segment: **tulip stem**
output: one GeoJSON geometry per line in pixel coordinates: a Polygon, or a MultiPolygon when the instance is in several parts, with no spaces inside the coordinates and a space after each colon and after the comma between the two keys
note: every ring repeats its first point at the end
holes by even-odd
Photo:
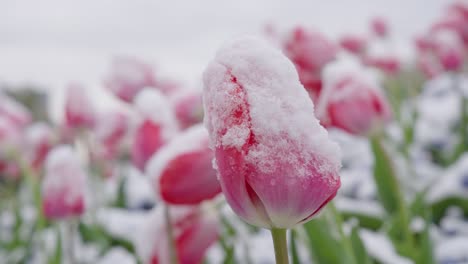
{"type": "Polygon", "coordinates": [[[180,263],[178,261],[176,248],[176,244],[175,244],[173,231],[171,218],[169,209],[169,205],[165,204],[164,205],[164,214],[166,225],[167,239],[170,257],[170,263],[172,264],[176,264],[180,263]]]}
{"type": "Polygon", "coordinates": [[[275,254],[276,264],[289,264],[288,253],[286,235],[286,233],[287,229],[272,228],[271,230],[273,241],[275,252],[275,254]]]}
{"type": "Polygon", "coordinates": [[[77,262],[75,252],[75,235],[76,237],[75,229],[76,225],[75,224],[75,219],[74,220],[73,218],[65,220],[64,234],[65,232],[64,240],[66,244],[66,247],[68,259],[70,264],[76,264],[77,262]]]}

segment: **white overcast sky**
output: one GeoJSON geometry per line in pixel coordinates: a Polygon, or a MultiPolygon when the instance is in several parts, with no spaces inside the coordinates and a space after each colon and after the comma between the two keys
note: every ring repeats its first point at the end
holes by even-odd
{"type": "Polygon", "coordinates": [[[17,0],[0,0],[0,80],[15,84],[33,82],[55,89],[72,80],[81,81],[86,84],[95,85],[99,83],[112,55],[125,54],[139,56],[155,64],[164,73],[193,85],[218,46],[225,40],[242,34],[259,32],[265,22],[272,22],[284,28],[297,24],[314,26],[330,36],[335,37],[344,32],[364,32],[371,17],[375,15],[383,15],[389,19],[398,38],[407,39],[426,28],[428,24],[440,15],[444,7],[452,1],[440,0],[310,0],[296,1],[262,0],[258,1],[246,0],[227,1],[213,0],[182,1],[130,0],[49,0],[45,1],[17,0]]]}

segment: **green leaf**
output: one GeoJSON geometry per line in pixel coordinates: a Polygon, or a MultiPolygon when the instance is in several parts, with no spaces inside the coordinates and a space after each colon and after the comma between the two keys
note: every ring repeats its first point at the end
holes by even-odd
{"type": "Polygon", "coordinates": [[[418,249],[419,254],[417,259],[416,264],[436,264],[436,261],[434,257],[433,252],[434,252],[432,242],[430,236],[429,229],[431,222],[431,218],[429,210],[426,209],[424,213],[425,226],[423,231],[418,241],[419,251],[418,249]]]}
{"type": "Polygon", "coordinates": [[[446,211],[449,207],[456,206],[463,210],[464,217],[468,217],[468,199],[462,197],[452,196],[436,202],[431,205],[432,212],[433,216],[432,215],[433,220],[435,223],[439,223],[442,218],[445,214],[446,211]]]}
{"type": "Polygon", "coordinates": [[[371,144],[374,155],[374,179],[377,189],[378,197],[389,216],[389,220],[387,224],[387,230],[390,237],[393,242],[395,247],[400,254],[414,259],[414,245],[413,236],[409,226],[410,224],[410,220],[409,211],[407,206],[397,178],[393,163],[382,142],[382,137],[376,136],[371,138],[371,144]]]}
{"type": "Polygon", "coordinates": [[[133,244],[127,240],[115,237],[110,234],[105,230],[101,227],[97,225],[87,225],[80,223],[78,227],[81,236],[84,242],[89,243],[93,242],[100,245],[101,250],[101,254],[113,247],[121,247],[133,254],[136,252],[133,244]]]}
{"type": "Polygon", "coordinates": [[[380,200],[383,206],[389,214],[397,213],[402,210],[403,204],[404,202],[394,168],[390,158],[387,153],[381,141],[381,137],[373,137],[371,140],[372,149],[374,154],[374,178],[378,193],[379,200],[380,200]]]}
{"type": "Polygon", "coordinates": [[[339,236],[335,228],[329,224],[323,215],[322,216],[314,219],[308,222],[304,225],[309,242],[310,250],[312,256],[315,260],[315,263],[334,263],[338,264],[343,263],[343,264],[348,263],[346,257],[346,253],[343,246],[339,240],[339,236]],[[335,235],[332,235],[334,231],[335,235]]]}
{"type": "Polygon", "coordinates": [[[360,227],[356,226],[352,228],[350,236],[352,246],[357,263],[362,264],[372,264],[371,258],[370,258],[359,235],[359,228],[360,227]]]}
{"type": "Polygon", "coordinates": [[[342,217],[345,221],[351,219],[357,219],[359,223],[359,226],[368,229],[376,231],[377,230],[381,228],[383,224],[383,219],[380,218],[375,216],[363,214],[355,212],[341,212],[342,217]]]}
{"type": "Polygon", "coordinates": [[[125,187],[126,179],[122,177],[122,178],[120,181],[118,189],[116,201],[114,202],[113,207],[122,208],[126,208],[126,200],[125,187]]]}

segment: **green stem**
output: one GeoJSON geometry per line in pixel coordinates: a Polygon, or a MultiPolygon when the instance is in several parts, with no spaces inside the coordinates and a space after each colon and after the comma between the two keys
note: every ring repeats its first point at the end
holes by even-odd
{"type": "Polygon", "coordinates": [[[71,218],[72,219],[66,219],[65,222],[65,234],[66,234],[64,238],[66,244],[67,244],[66,248],[69,261],[70,264],[75,264],[77,263],[76,259],[75,250],[75,229],[75,219],[71,218]]]}
{"type": "Polygon", "coordinates": [[[275,254],[276,264],[289,264],[288,253],[286,235],[286,229],[273,228],[271,230],[273,241],[275,252],[275,254]]]}
{"type": "Polygon", "coordinates": [[[177,257],[177,253],[176,246],[174,239],[172,223],[169,209],[169,205],[165,204],[164,205],[164,214],[166,225],[167,239],[170,257],[170,263],[173,264],[178,264],[179,262],[177,257]]]}

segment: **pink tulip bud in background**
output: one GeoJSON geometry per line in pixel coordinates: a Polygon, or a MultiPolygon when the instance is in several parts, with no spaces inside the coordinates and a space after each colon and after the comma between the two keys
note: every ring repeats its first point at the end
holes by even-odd
{"type": "Polygon", "coordinates": [[[7,176],[8,178],[17,179],[20,175],[19,167],[17,161],[15,160],[15,156],[20,154],[21,149],[22,145],[22,136],[20,128],[15,125],[11,119],[4,116],[0,114],[0,175],[7,176]]]}
{"type": "Polygon", "coordinates": [[[33,168],[38,169],[41,167],[49,151],[52,147],[54,143],[55,139],[51,127],[45,123],[39,122],[35,123],[28,127],[25,133],[25,151],[28,156],[28,160],[33,168]]]}
{"type": "Polygon", "coordinates": [[[77,155],[70,146],[64,145],[60,145],[51,150],[47,156],[45,166],[45,176],[42,183],[42,197],[43,211],[45,216],[50,219],[62,219],[81,215],[85,209],[85,189],[87,175],[80,163],[77,155]]]}
{"type": "Polygon", "coordinates": [[[205,122],[209,132],[211,145],[215,152],[215,163],[223,192],[229,204],[242,219],[254,225],[269,228],[289,228],[309,220],[314,216],[335,196],[340,184],[338,173],[340,166],[340,151],[338,145],[329,139],[326,131],[314,116],[314,106],[300,82],[293,64],[279,51],[258,39],[248,37],[231,42],[219,50],[215,58],[204,72],[204,94],[205,122]]]}
{"type": "Polygon", "coordinates": [[[133,164],[141,170],[144,171],[146,164],[150,157],[172,138],[177,132],[177,125],[172,108],[165,96],[158,91],[146,89],[140,92],[135,99],[135,107],[141,116],[142,120],[137,127],[133,137],[133,143],[131,152],[133,164]]]}
{"type": "Polygon", "coordinates": [[[325,71],[324,78],[324,90],[317,109],[319,117],[323,123],[340,128],[352,134],[359,135],[368,135],[381,128],[391,117],[390,107],[383,94],[380,90],[373,76],[358,64],[343,62],[338,62],[334,65],[330,65],[325,71]]]}
{"type": "MultiPolygon", "coordinates": [[[[216,242],[219,236],[219,224],[215,214],[209,211],[203,210],[199,207],[182,207],[172,206],[170,212],[171,214],[175,248],[179,264],[196,264],[201,263],[207,250],[211,246],[216,242]]],[[[171,264],[169,252],[169,248],[166,225],[164,221],[163,211],[161,207],[157,207],[148,219],[147,224],[142,228],[139,241],[137,239],[136,248],[137,252],[144,264],[171,264]]]]}
{"type": "Polygon", "coordinates": [[[79,128],[92,128],[95,123],[96,112],[93,104],[91,100],[88,96],[85,89],[81,85],[77,84],[70,84],[67,88],[66,92],[65,105],[65,123],[68,128],[76,129],[79,128]]]}
{"type": "Polygon", "coordinates": [[[364,64],[377,68],[386,73],[386,74],[393,75],[399,72],[401,67],[401,65],[400,61],[396,56],[389,54],[381,54],[377,55],[373,54],[367,54],[364,58],[363,60],[364,64]]]}
{"type": "Polygon", "coordinates": [[[417,66],[426,77],[431,79],[437,76],[444,71],[436,59],[432,54],[425,52],[426,53],[422,53],[418,54],[417,62],[417,66]]]}
{"type": "Polygon", "coordinates": [[[100,151],[103,156],[107,158],[112,158],[117,156],[120,147],[122,142],[126,135],[128,131],[128,118],[125,114],[118,112],[108,112],[104,114],[101,114],[98,118],[97,123],[94,129],[95,134],[97,143],[100,151]]]}
{"type": "Polygon", "coordinates": [[[345,35],[340,39],[340,43],[341,47],[350,52],[354,54],[358,55],[362,54],[365,50],[367,45],[367,40],[363,37],[357,35],[347,34],[349,35],[345,35]]]}
{"type": "Polygon", "coordinates": [[[460,1],[454,3],[450,6],[442,17],[433,24],[430,31],[432,32],[436,32],[440,30],[450,30],[458,34],[464,43],[465,47],[468,47],[468,4],[460,1]]]}
{"type": "Polygon", "coordinates": [[[106,87],[119,98],[127,102],[132,102],[135,96],[142,90],[147,87],[155,87],[156,82],[152,67],[150,65],[136,59],[128,57],[118,57],[113,60],[111,72],[105,82],[106,87]]]}
{"type": "Polygon", "coordinates": [[[308,30],[302,27],[295,27],[285,41],[284,45],[285,53],[296,66],[297,67],[312,72],[319,72],[326,64],[334,59],[337,51],[337,46],[318,31],[308,30]]]}
{"type": "Polygon", "coordinates": [[[149,163],[147,173],[151,178],[156,191],[165,202],[172,204],[180,204],[184,205],[197,204],[205,200],[212,198],[221,192],[220,186],[215,171],[212,166],[212,161],[214,157],[213,151],[208,147],[208,133],[204,127],[200,124],[192,127],[175,137],[157,153],[153,157],[149,163]]]}
{"type": "Polygon", "coordinates": [[[177,119],[180,127],[184,129],[196,124],[202,122],[203,118],[203,112],[202,97],[201,92],[193,89],[178,93],[172,100],[174,105],[175,113],[177,119]]]}
{"type": "Polygon", "coordinates": [[[301,27],[295,27],[287,37],[283,45],[284,52],[289,59],[294,63],[299,74],[300,80],[309,93],[312,99],[315,100],[319,95],[321,87],[320,73],[322,69],[326,64],[335,59],[338,48],[336,45],[319,32],[311,30],[307,30],[301,27]]]}
{"type": "Polygon", "coordinates": [[[449,29],[439,28],[417,39],[415,43],[418,51],[418,66],[425,75],[431,78],[446,71],[459,71],[463,66],[463,61],[466,55],[465,52],[465,48],[462,40],[458,34],[454,31],[449,29]]]}
{"type": "Polygon", "coordinates": [[[23,127],[27,125],[31,122],[32,118],[29,110],[18,102],[11,98],[5,95],[0,93],[0,116],[1,116],[9,120],[13,126],[19,127],[23,127]]]}
{"type": "Polygon", "coordinates": [[[434,52],[439,61],[443,68],[447,71],[455,71],[459,70],[463,65],[463,59],[465,55],[464,53],[465,51],[463,43],[459,35],[452,31],[448,30],[437,31],[433,36],[434,38],[434,52]]]}
{"type": "Polygon", "coordinates": [[[382,38],[387,36],[389,32],[389,28],[388,23],[383,17],[375,17],[370,21],[371,32],[378,37],[382,38]]]}

